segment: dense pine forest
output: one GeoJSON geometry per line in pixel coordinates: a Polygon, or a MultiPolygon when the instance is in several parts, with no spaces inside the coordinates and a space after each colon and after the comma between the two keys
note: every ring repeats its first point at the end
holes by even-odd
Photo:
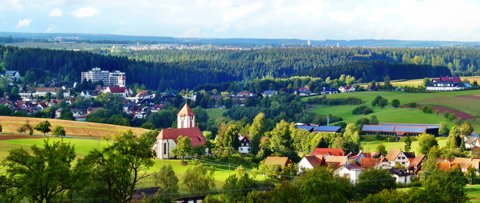
{"type": "Polygon", "coordinates": [[[55,50],[32,48],[20,48],[0,46],[1,69],[17,70],[29,80],[42,83],[54,80],[58,82],[80,81],[80,71],[85,71],[97,66],[107,70],[119,70],[127,72],[127,84],[135,83],[142,84],[151,89],[177,89],[194,88],[203,84],[216,84],[234,81],[242,81],[266,77],[287,77],[297,75],[304,75],[324,78],[328,77],[337,78],[343,74],[353,76],[360,82],[383,81],[384,76],[388,76],[392,79],[409,79],[450,75],[474,75],[480,73],[480,55],[477,48],[357,48],[267,48],[244,50],[200,49],[192,50],[179,50],[173,49],[149,51],[132,51],[125,49],[113,49],[109,52],[55,50]]]}

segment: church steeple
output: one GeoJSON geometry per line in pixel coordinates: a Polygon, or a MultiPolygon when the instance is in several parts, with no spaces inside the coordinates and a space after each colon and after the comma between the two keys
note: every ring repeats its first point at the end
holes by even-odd
{"type": "Polygon", "coordinates": [[[193,112],[190,108],[188,104],[185,104],[182,109],[181,109],[177,115],[177,128],[191,128],[195,127],[195,116],[193,112]]]}

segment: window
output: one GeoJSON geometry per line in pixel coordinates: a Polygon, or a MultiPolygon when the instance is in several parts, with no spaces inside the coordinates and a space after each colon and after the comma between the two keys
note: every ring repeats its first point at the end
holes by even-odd
{"type": "Polygon", "coordinates": [[[163,152],[166,156],[167,152],[167,143],[164,143],[163,150],[163,152]]]}

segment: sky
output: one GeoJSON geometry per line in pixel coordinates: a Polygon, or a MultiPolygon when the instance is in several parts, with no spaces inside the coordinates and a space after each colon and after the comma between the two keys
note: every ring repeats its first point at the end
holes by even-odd
{"type": "Polygon", "coordinates": [[[351,40],[356,39],[440,40],[445,41],[480,41],[480,0],[313,0],[0,0],[0,31],[9,32],[68,33],[86,33],[183,37],[210,38],[271,38],[320,40],[331,39],[351,40]]]}

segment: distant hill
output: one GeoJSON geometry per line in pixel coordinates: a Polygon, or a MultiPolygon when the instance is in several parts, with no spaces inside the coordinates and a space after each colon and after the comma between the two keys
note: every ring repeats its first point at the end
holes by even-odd
{"type": "MultiPolygon", "coordinates": [[[[31,33],[9,32],[0,32],[0,43],[4,43],[14,41],[59,41],[109,43],[129,44],[134,43],[159,44],[190,44],[209,45],[251,47],[271,46],[275,47],[284,46],[307,46],[309,40],[301,39],[272,39],[250,38],[181,38],[158,36],[135,36],[125,35],[103,34],[62,33],[31,33]]],[[[480,46],[480,42],[444,41],[425,41],[403,40],[392,40],[360,39],[358,40],[310,40],[311,46],[325,46],[356,47],[417,47],[421,48],[432,47],[463,47],[480,46]]]]}

